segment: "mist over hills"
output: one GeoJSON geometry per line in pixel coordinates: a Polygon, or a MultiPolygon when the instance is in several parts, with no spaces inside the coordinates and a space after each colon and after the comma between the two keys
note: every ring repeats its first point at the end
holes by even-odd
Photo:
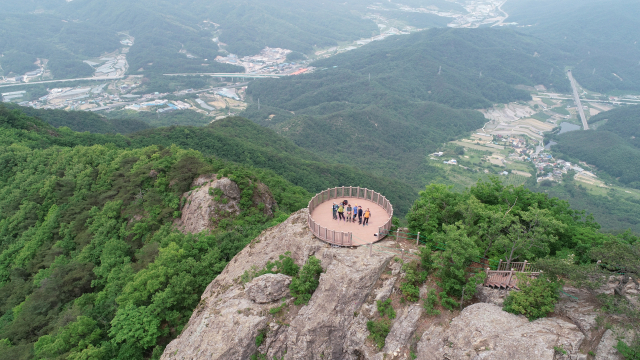
{"type": "Polygon", "coordinates": [[[564,65],[573,67],[573,74],[581,85],[593,91],[604,92],[616,89],[640,91],[640,37],[637,30],[640,26],[640,21],[635,14],[640,13],[640,3],[632,0],[603,1],[591,0],[582,1],[566,0],[521,0],[517,1],[507,1],[503,7],[509,15],[508,21],[517,22],[521,27],[517,30],[539,38],[551,46],[558,48],[565,54],[564,65]]]}
{"type": "MultiPolygon", "coordinates": [[[[295,241],[305,235],[295,259],[311,259],[307,240],[323,266],[344,262],[353,276],[335,276],[334,286],[322,286],[340,309],[339,325],[319,306],[320,327],[337,345],[330,354],[321,342],[308,358],[346,358],[342,326],[378,354],[392,326],[405,334],[401,356],[415,358],[417,337],[403,329],[417,312],[421,328],[448,321],[470,301],[488,266],[495,270],[504,257],[546,265],[540,286],[555,285],[543,295],[554,304],[559,294],[558,274],[564,281],[603,279],[625,274],[613,294],[588,295],[593,338],[580,351],[593,350],[613,320],[640,328],[638,305],[619,295],[619,289],[639,290],[637,281],[640,239],[640,105],[615,108],[602,102],[640,102],[640,51],[637,46],[640,6],[637,1],[517,0],[482,5],[509,15],[502,26],[457,29],[446,27],[479,3],[443,0],[353,1],[238,0],[4,0],[0,8],[0,76],[13,77],[41,67],[35,61],[47,59],[47,79],[91,76],[95,69],[84,60],[127,55],[119,81],[7,85],[30,89],[24,94],[3,94],[2,99],[41,108],[0,103],[0,360],[114,360],[160,360],[166,346],[189,326],[192,314],[212,298],[201,298],[204,290],[243,251],[272,265],[242,263],[247,270],[233,275],[233,283],[215,296],[239,290],[227,299],[240,305],[226,309],[229,318],[268,319],[246,332],[246,353],[259,347],[258,339],[286,332],[288,312],[304,315],[301,304],[277,300],[253,314],[243,303],[244,284],[252,277],[293,265],[278,241],[295,241]],[[371,256],[362,249],[335,249],[308,234],[305,209],[315,192],[338,186],[361,186],[383,193],[394,206],[393,232],[403,228],[420,238],[383,243],[386,262],[365,278],[358,272],[371,256]],[[562,133],[558,126],[543,138],[558,143],[542,151],[542,130],[516,132],[516,127],[542,123],[547,130],[565,121],[578,124],[566,72],[570,68],[583,89],[591,130],[562,133]],[[244,55],[255,55],[266,47],[280,47],[281,57],[255,60],[281,78],[237,81],[244,55]],[[513,133],[496,137],[474,134],[490,121],[481,111],[498,113],[496,123],[511,126],[513,133]],[[553,175],[560,157],[596,173],[591,183],[581,182],[573,170],[553,175]],[[165,73],[229,72],[232,78],[168,77],[165,73]],[[392,301],[381,304],[368,295],[383,282],[392,301]],[[293,226],[275,237],[271,229],[295,214],[293,226]],[[195,213],[204,226],[189,233],[183,225],[195,213]],[[66,97],[44,98],[55,89],[79,91],[66,97]],[[540,171],[532,160],[541,152],[548,161],[540,171]],[[333,296],[339,286],[361,298],[333,296]],[[269,243],[282,254],[259,252],[269,243]],[[298,70],[278,70],[297,61],[298,70]],[[227,57],[224,64],[214,60],[220,54],[227,57]]],[[[297,284],[320,282],[318,266],[297,284]]],[[[565,348],[548,346],[549,359],[560,357],[565,348]]],[[[533,294],[524,308],[534,308],[541,295],[533,294]]],[[[583,327],[570,325],[580,344],[583,327]]],[[[355,350],[351,359],[374,358],[355,350]]],[[[640,336],[629,347],[640,353],[640,336]]],[[[481,358],[494,350],[483,346],[481,358]]],[[[204,316],[224,319],[213,311],[204,316]]]]}
{"type": "Polygon", "coordinates": [[[557,51],[534,38],[507,31],[488,29],[468,30],[448,29],[434,29],[411,35],[397,37],[313,63],[320,69],[312,74],[281,79],[268,79],[251,82],[246,93],[254,102],[242,115],[291,139],[298,145],[334,161],[361,167],[380,175],[396,177],[420,187],[435,175],[435,170],[426,165],[427,154],[434,151],[444,142],[482,127],[486,120],[482,114],[472,109],[485,108],[493,104],[532,99],[528,92],[514,88],[517,84],[532,85],[543,84],[551,88],[567,90],[569,85],[561,69],[550,62],[559,55],[557,51]],[[255,105],[260,98],[261,110],[255,105]]]}

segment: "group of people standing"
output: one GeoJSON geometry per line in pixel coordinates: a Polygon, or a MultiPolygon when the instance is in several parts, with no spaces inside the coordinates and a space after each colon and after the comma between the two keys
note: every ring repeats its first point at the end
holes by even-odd
{"type": "Polygon", "coordinates": [[[371,213],[369,209],[363,210],[362,206],[359,206],[355,203],[353,207],[347,200],[342,201],[344,202],[336,203],[334,201],[332,208],[334,221],[335,220],[350,222],[355,222],[358,217],[358,223],[364,226],[368,225],[369,218],[371,217],[371,213]]]}

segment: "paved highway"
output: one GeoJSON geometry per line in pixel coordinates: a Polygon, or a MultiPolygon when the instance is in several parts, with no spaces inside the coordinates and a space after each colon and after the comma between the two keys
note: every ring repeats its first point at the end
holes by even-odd
{"type": "Polygon", "coordinates": [[[567,73],[570,80],[573,91],[573,97],[576,104],[579,115],[580,115],[583,126],[583,130],[588,130],[589,128],[580,99],[577,88],[577,85],[572,75],[571,70],[568,70],[567,73]]]}
{"type": "Polygon", "coordinates": [[[174,74],[162,74],[165,76],[203,76],[222,77],[245,78],[269,78],[278,77],[289,76],[289,74],[258,74],[236,73],[178,73],[174,74]]]}
{"type": "Polygon", "coordinates": [[[5,87],[23,86],[30,85],[50,83],[66,82],[81,81],[106,81],[111,80],[122,79],[126,76],[117,76],[115,77],[94,77],[86,78],[66,79],[56,80],[42,81],[22,83],[13,83],[5,85],[0,85],[0,88],[5,87]]]}

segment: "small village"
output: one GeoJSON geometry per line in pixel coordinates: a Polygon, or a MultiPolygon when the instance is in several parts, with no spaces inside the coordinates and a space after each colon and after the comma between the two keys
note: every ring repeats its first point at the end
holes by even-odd
{"type": "Polygon", "coordinates": [[[259,54],[252,56],[247,56],[240,58],[234,54],[229,54],[226,56],[219,56],[215,59],[217,62],[244,67],[245,73],[252,74],[276,74],[297,75],[312,70],[305,67],[306,61],[298,62],[287,62],[286,57],[293,51],[286,49],[265,47],[259,54]]]}

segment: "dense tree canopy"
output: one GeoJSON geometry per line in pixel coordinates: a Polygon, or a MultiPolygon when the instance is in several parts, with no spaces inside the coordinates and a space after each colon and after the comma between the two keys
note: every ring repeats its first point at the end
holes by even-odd
{"type": "Polygon", "coordinates": [[[251,169],[174,146],[151,146],[129,149],[131,140],[121,136],[75,133],[66,128],[56,129],[37,119],[2,108],[0,114],[0,332],[3,356],[14,359],[40,358],[138,359],[145,357],[158,357],[167,343],[180,332],[198,302],[203,290],[233,256],[264,229],[286,219],[289,213],[305,206],[311,195],[271,172],[251,169]],[[176,231],[171,224],[180,214],[182,193],[190,190],[193,179],[199,175],[212,173],[227,176],[238,184],[248,201],[240,201],[241,213],[211,233],[185,234],[176,231]],[[274,216],[266,216],[252,197],[256,181],[265,182],[277,202],[274,216]]]}

